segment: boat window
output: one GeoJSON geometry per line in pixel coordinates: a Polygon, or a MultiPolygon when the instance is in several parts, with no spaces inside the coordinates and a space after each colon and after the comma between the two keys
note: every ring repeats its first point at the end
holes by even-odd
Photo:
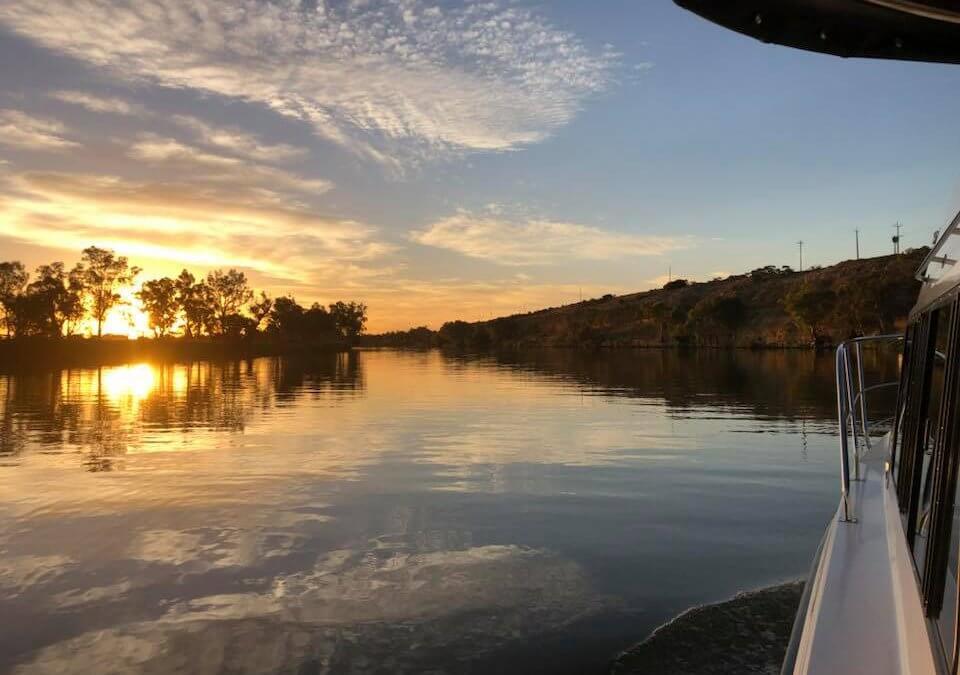
{"type": "Polygon", "coordinates": [[[958,552],[960,545],[960,500],[954,489],[953,507],[950,520],[951,526],[949,541],[947,548],[947,562],[946,569],[943,573],[943,585],[941,606],[937,614],[928,610],[928,614],[933,613],[944,655],[949,659],[952,655],[957,628],[956,621],[957,616],[958,552]]]}
{"type": "Polygon", "coordinates": [[[931,520],[931,510],[934,481],[934,463],[932,459],[939,431],[939,414],[943,392],[945,368],[945,358],[948,351],[949,336],[951,328],[950,318],[953,309],[951,305],[940,310],[936,322],[935,351],[932,357],[932,366],[930,377],[928,409],[930,413],[924,421],[917,449],[920,454],[920,484],[918,512],[915,528],[914,557],[918,571],[923,569],[931,520]]]}
{"type": "Polygon", "coordinates": [[[956,413],[960,384],[960,300],[955,300],[951,305],[941,310],[941,320],[937,326],[934,358],[945,366],[936,365],[931,372],[929,409],[930,413],[925,439],[928,449],[924,465],[925,482],[919,495],[920,515],[916,523],[914,554],[922,583],[922,594],[926,615],[934,621],[945,658],[952,659],[957,627],[957,599],[958,547],[960,543],[960,513],[957,508],[957,476],[960,463],[960,418],[956,413]]]}
{"type": "Polygon", "coordinates": [[[904,528],[910,549],[913,550],[919,511],[919,500],[924,474],[924,455],[926,448],[930,387],[933,371],[934,352],[939,314],[938,309],[921,315],[912,330],[914,337],[910,354],[903,419],[902,442],[900,446],[896,481],[898,504],[905,517],[904,528]]]}

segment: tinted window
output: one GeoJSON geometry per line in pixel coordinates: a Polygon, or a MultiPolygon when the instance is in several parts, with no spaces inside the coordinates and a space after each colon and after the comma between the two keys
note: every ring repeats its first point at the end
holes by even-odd
{"type": "Polygon", "coordinates": [[[918,571],[923,569],[931,520],[931,505],[933,490],[934,464],[931,460],[937,440],[939,415],[943,394],[945,367],[945,356],[948,350],[951,307],[938,310],[936,345],[930,383],[929,413],[923,423],[923,431],[918,452],[921,452],[921,476],[918,513],[914,549],[914,555],[918,571]]]}

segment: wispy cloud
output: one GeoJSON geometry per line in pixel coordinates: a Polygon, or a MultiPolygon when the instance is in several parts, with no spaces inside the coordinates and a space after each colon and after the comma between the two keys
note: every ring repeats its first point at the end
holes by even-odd
{"type": "Polygon", "coordinates": [[[0,5],[0,24],[49,48],[102,67],[122,79],[212,93],[263,105],[311,124],[317,133],[360,154],[387,163],[429,158],[467,151],[503,151],[540,141],[574,117],[587,98],[609,86],[620,57],[609,45],[592,50],[571,33],[558,29],[534,10],[492,2],[437,6],[422,0],[373,0],[342,3],[246,0],[200,0],[187,4],[174,0],[88,0],[55,4],[43,0],[21,0],[0,5]]]}
{"type": "Polygon", "coordinates": [[[329,181],[317,178],[305,178],[297,174],[269,166],[260,165],[247,161],[202,150],[173,139],[153,134],[143,134],[129,149],[129,156],[147,162],[165,165],[196,180],[229,184],[231,188],[243,186],[258,186],[265,190],[293,190],[316,195],[327,191],[333,186],[329,181]]]}
{"type": "Polygon", "coordinates": [[[61,101],[82,107],[93,112],[125,115],[144,114],[145,109],[138,105],[119,98],[101,96],[79,91],[66,90],[53,92],[49,96],[61,101]]]}
{"type": "Polygon", "coordinates": [[[79,144],[64,137],[65,126],[57,121],[33,117],[21,111],[3,108],[0,112],[0,145],[29,150],[52,151],[61,151],[78,146],[79,144]]]}
{"type": "Polygon", "coordinates": [[[465,210],[412,233],[412,239],[421,244],[454,251],[470,257],[487,260],[507,265],[538,265],[558,263],[567,260],[584,260],[605,261],[640,256],[660,255],[666,252],[690,246],[690,238],[680,237],[650,236],[613,232],[582,224],[539,219],[507,220],[495,214],[476,215],[465,210]]]}
{"type": "Polygon", "coordinates": [[[273,144],[265,143],[256,136],[234,127],[215,127],[195,117],[177,114],[173,119],[175,123],[192,131],[201,143],[243,157],[263,162],[279,162],[306,155],[306,149],[286,144],[273,144]]]}

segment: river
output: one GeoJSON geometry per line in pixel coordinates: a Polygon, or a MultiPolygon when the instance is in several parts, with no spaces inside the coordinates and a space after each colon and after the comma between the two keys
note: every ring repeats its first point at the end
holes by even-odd
{"type": "MultiPolygon", "coordinates": [[[[578,352],[556,351],[475,356],[425,352],[363,351],[304,360],[266,358],[249,361],[137,364],[99,369],[29,370],[0,376],[0,671],[122,673],[603,673],[613,656],[686,608],[804,575],[839,496],[832,358],[807,352],[649,351],[578,352]]],[[[870,362],[871,373],[890,372],[889,364],[870,362]]]]}

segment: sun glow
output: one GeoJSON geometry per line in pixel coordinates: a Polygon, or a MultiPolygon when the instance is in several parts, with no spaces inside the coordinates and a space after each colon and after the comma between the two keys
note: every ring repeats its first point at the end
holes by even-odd
{"type": "MultiPolygon", "coordinates": [[[[105,318],[102,330],[103,335],[124,336],[130,339],[134,339],[152,335],[147,314],[141,308],[135,294],[139,287],[137,283],[137,288],[129,287],[120,290],[121,302],[110,311],[105,318]]],[[[81,334],[96,335],[97,326],[93,318],[87,317],[81,325],[81,334]]]]}

